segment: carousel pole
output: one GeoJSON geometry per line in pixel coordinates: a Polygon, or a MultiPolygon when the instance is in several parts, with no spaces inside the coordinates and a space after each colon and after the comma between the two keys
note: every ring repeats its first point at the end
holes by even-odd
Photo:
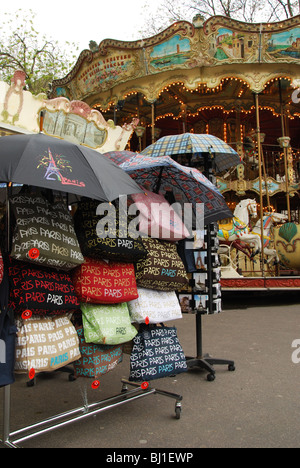
{"type": "Polygon", "coordinates": [[[152,144],[155,143],[155,103],[154,101],[151,105],[152,117],[151,129],[152,135],[152,144]]]}
{"type": "Polygon", "coordinates": [[[288,212],[288,221],[291,222],[291,210],[290,206],[289,185],[288,160],[288,148],[290,140],[286,135],[284,116],[284,109],[283,105],[282,92],[281,81],[280,79],[278,80],[279,86],[280,105],[281,119],[282,137],[278,139],[280,145],[283,149],[284,153],[284,165],[285,169],[286,189],[287,210],[288,212]]]}
{"type": "Polygon", "coordinates": [[[258,152],[259,166],[259,176],[260,198],[260,207],[261,229],[261,264],[262,274],[265,278],[264,263],[264,240],[263,211],[264,206],[263,203],[263,185],[262,162],[262,153],[261,142],[260,123],[259,106],[259,102],[258,93],[255,93],[255,103],[256,113],[257,135],[258,152]]]}

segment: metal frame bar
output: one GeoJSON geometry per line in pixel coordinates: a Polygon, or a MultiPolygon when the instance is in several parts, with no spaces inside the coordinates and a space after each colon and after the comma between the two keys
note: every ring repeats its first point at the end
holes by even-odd
{"type": "Polygon", "coordinates": [[[18,448],[18,444],[30,439],[68,425],[74,422],[79,421],[88,417],[94,416],[102,412],[135,400],[143,398],[149,395],[159,394],[176,400],[175,411],[181,407],[182,396],[176,394],[153,388],[142,389],[140,385],[126,380],[122,379],[123,386],[122,393],[92,404],[87,404],[83,406],[54,416],[15,431],[10,432],[10,423],[11,391],[10,386],[4,387],[3,428],[3,439],[0,441],[4,446],[12,448],[18,448]],[[126,385],[130,385],[136,388],[129,391],[126,385]]]}

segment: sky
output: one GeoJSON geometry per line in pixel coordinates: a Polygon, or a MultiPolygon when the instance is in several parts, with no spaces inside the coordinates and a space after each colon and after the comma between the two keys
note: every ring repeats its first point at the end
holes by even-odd
{"type": "MultiPolygon", "coordinates": [[[[67,41],[74,42],[79,45],[79,50],[88,49],[90,40],[95,40],[98,44],[104,39],[109,38],[128,41],[136,40],[140,38],[138,31],[142,29],[142,25],[145,20],[144,0],[89,0],[81,1],[57,0],[51,0],[51,2],[43,2],[35,0],[14,0],[11,2],[1,2],[0,11],[0,17],[4,12],[11,13],[15,13],[18,9],[31,10],[36,14],[36,25],[38,32],[48,34],[51,38],[62,42],[67,41]]],[[[160,0],[150,0],[151,8],[155,9],[161,3],[160,0]]]]}

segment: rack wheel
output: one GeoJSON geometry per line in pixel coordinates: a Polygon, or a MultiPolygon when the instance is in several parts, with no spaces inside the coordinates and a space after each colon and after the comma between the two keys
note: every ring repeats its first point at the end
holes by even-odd
{"type": "Polygon", "coordinates": [[[69,382],[73,382],[76,381],[76,378],[74,374],[70,374],[68,378],[69,380],[69,382]]]}
{"type": "Polygon", "coordinates": [[[236,369],[234,364],[232,364],[228,366],[228,371],[230,372],[234,372],[236,369]]]}
{"type": "Polygon", "coordinates": [[[28,387],[34,387],[35,385],[35,379],[33,379],[28,381],[27,380],[26,385],[28,387]]]}
{"type": "Polygon", "coordinates": [[[175,416],[178,421],[181,417],[181,412],[182,410],[181,403],[176,403],[175,410],[175,416]]]}
{"type": "Polygon", "coordinates": [[[208,374],[207,377],[207,381],[212,382],[214,381],[216,377],[215,378],[215,374],[208,374]]]}

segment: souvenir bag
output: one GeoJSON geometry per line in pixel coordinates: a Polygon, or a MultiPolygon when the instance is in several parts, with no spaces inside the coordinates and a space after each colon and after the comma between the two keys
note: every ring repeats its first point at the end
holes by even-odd
{"type": "Polygon", "coordinates": [[[0,252],[0,285],[3,279],[4,273],[4,266],[2,254],[1,249],[0,252]]]}
{"type": "Polygon", "coordinates": [[[51,372],[72,363],[80,358],[79,341],[75,327],[71,322],[69,316],[63,316],[59,317],[32,317],[25,320],[21,318],[16,320],[16,324],[18,329],[16,344],[16,352],[15,373],[27,373],[33,369],[35,373],[46,372],[51,372]]]}
{"type": "Polygon", "coordinates": [[[148,381],[179,374],[188,370],[185,356],[177,336],[177,331],[175,327],[157,326],[150,326],[148,327],[142,327],[140,331],[133,341],[133,347],[130,359],[130,381],[148,381]]]}
{"type": "Polygon", "coordinates": [[[138,299],[128,302],[128,306],[132,322],[139,323],[143,323],[158,324],[158,323],[170,321],[183,318],[179,302],[175,291],[165,292],[141,288],[138,288],[138,293],[139,295],[138,299]]]}
{"type": "Polygon", "coordinates": [[[122,304],[110,305],[103,305],[81,304],[82,316],[85,340],[87,343],[91,343],[109,345],[117,345],[125,343],[131,340],[136,336],[137,332],[136,328],[131,323],[127,302],[122,304]]]}
{"type": "Polygon", "coordinates": [[[9,286],[7,273],[4,273],[3,281],[0,286],[0,387],[1,387],[13,384],[15,380],[14,376],[15,354],[15,345],[17,329],[15,325],[13,313],[11,309],[8,309],[8,294],[9,286]]]}
{"type": "Polygon", "coordinates": [[[171,242],[163,241],[157,239],[147,238],[148,239],[143,239],[144,245],[148,253],[146,259],[139,262],[135,265],[137,286],[143,288],[164,291],[175,291],[179,289],[183,289],[189,282],[183,263],[178,254],[176,244],[171,242]]]}
{"type": "Polygon", "coordinates": [[[178,215],[165,198],[161,195],[145,190],[144,193],[130,195],[139,211],[139,232],[143,233],[150,237],[162,239],[170,241],[178,241],[181,239],[189,237],[189,232],[178,215]]]}
{"type": "Polygon", "coordinates": [[[9,265],[10,293],[10,306],[16,314],[20,315],[26,311],[31,314],[38,315],[62,315],[73,312],[80,309],[80,305],[69,273],[35,266],[28,263],[11,260],[9,265]]]}
{"type": "Polygon", "coordinates": [[[97,378],[102,375],[106,374],[114,369],[118,364],[122,362],[123,358],[122,346],[109,346],[93,344],[94,343],[88,344],[85,342],[84,331],[82,326],[75,327],[79,338],[81,358],[74,362],[75,377],[97,378]]]}
{"type": "Polygon", "coordinates": [[[127,217],[126,213],[112,205],[105,204],[105,206],[97,201],[88,200],[80,202],[74,217],[75,228],[82,251],[85,257],[97,259],[108,259],[123,262],[134,263],[141,259],[146,257],[146,252],[141,239],[137,237],[136,233],[131,236],[128,232],[128,228],[132,218],[127,217]]]}
{"type": "Polygon", "coordinates": [[[75,232],[72,217],[68,210],[67,206],[61,202],[50,204],[47,199],[40,195],[28,194],[23,194],[12,197],[10,201],[16,222],[12,243],[12,248],[11,255],[14,259],[63,270],[68,271],[79,265],[84,261],[75,232]]]}
{"type": "Polygon", "coordinates": [[[113,304],[127,302],[138,297],[135,275],[134,264],[113,262],[103,260],[85,259],[84,263],[74,271],[73,277],[73,281],[78,299],[82,302],[86,303],[103,304],[113,304]]]}

